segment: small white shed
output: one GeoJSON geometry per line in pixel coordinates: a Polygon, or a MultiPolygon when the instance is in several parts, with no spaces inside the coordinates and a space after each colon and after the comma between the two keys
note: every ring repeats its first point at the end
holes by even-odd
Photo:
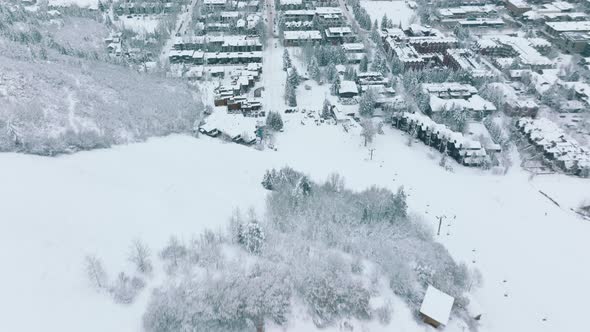
{"type": "Polygon", "coordinates": [[[420,309],[420,312],[425,322],[437,328],[441,325],[447,325],[452,307],[454,302],[454,298],[447,294],[430,285],[429,284],[420,309]]]}

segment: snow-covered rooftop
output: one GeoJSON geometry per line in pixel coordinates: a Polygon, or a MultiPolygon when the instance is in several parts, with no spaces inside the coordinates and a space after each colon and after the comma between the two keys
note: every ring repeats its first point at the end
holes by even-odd
{"type": "Polygon", "coordinates": [[[363,43],[346,43],[342,44],[342,46],[343,49],[348,52],[363,51],[365,48],[363,43]]]}
{"type": "Polygon", "coordinates": [[[338,7],[318,7],[315,9],[315,13],[319,14],[317,15],[336,14],[342,14],[342,10],[338,7]]]}
{"type": "Polygon", "coordinates": [[[206,5],[225,5],[227,1],[228,0],[203,0],[203,4],[206,5]]]}
{"type": "Polygon", "coordinates": [[[590,31],[590,21],[569,21],[565,22],[546,22],[545,24],[552,29],[558,32],[579,31],[590,31]]]}
{"type": "Polygon", "coordinates": [[[283,5],[300,5],[302,4],[302,0],[280,0],[280,4],[283,5]]]}
{"type": "Polygon", "coordinates": [[[326,29],[326,35],[347,35],[352,34],[352,31],[350,27],[344,26],[346,27],[330,27],[326,29]]]}
{"type": "Polygon", "coordinates": [[[302,30],[299,30],[295,31],[284,31],[284,39],[287,40],[318,40],[322,39],[322,37],[320,31],[314,30],[308,30],[306,31],[302,30]]]}
{"type": "Polygon", "coordinates": [[[358,88],[355,82],[353,81],[352,81],[345,80],[341,82],[340,88],[338,92],[341,94],[346,93],[351,93],[358,94],[358,88]]]}
{"type": "Polygon", "coordinates": [[[300,10],[287,10],[283,12],[285,16],[311,16],[315,15],[315,11],[314,10],[306,9],[302,9],[300,10]]]}
{"type": "Polygon", "coordinates": [[[429,284],[419,312],[435,320],[441,324],[446,325],[449,319],[451,310],[454,302],[454,298],[430,285],[429,284]]]}
{"type": "Polygon", "coordinates": [[[518,121],[518,125],[529,137],[529,139],[539,146],[547,153],[553,155],[555,159],[561,161],[566,169],[571,169],[575,167],[582,169],[590,169],[590,152],[587,148],[582,146],[574,139],[565,133],[557,124],[550,120],[545,118],[536,119],[526,118],[522,118],[518,121]]]}
{"type": "Polygon", "coordinates": [[[523,37],[515,37],[504,35],[490,35],[478,40],[477,44],[480,49],[504,46],[510,47],[512,49],[517,53],[521,62],[526,65],[539,66],[543,66],[547,67],[553,65],[552,61],[538,52],[534,47],[546,47],[548,42],[541,38],[528,39],[523,37]]]}
{"type": "Polygon", "coordinates": [[[446,82],[444,83],[426,83],[422,84],[422,88],[429,93],[433,93],[437,94],[446,93],[452,94],[453,93],[460,93],[464,95],[472,95],[477,93],[477,89],[473,86],[469,84],[465,84],[454,82],[446,82]]]}
{"type": "Polygon", "coordinates": [[[463,110],[470,111],[475,111],[492,112],[496,110],[494,104],[487,100],[476,94],[466,99],[459,98],[443,99],[433,95],[430,96],[430,107],[433,112],[440,112],[446,110],[450,110],[456,108],[463,110]]]}

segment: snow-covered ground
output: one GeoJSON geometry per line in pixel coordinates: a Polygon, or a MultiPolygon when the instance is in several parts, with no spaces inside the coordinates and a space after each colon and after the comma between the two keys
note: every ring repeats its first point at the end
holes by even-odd
{"type": "MultiPolygon", "coordinates": [[[[301,125],[302,113],[283,114],[286,132],[276,135],[277,151],[260,151],[206,137],[172,136],[142,143],[51,158],[14,154],[0,154],[0,195],[3,229],[0,233],[0,257],[5,267],[0,288],[0,311],[8,314],[3,316],[2,331],[141,331],[141,319],[149,294],[146,289],[132,306],[115,305],[109,296],[97,293],[88,285],[83,266],[84,255],[95,254],[103,260],[112,278],[127,266],[126,257],[131,240],[142,239],[155,251],[161,248],[172,234],[186,240],[206,229],[224,227],[234,208],[264,210],[265,192],[260,184],[265,169],[288,165],[309,175],[315,180],[323,180],[334,171],[344,176],[349,187],[360,190],[375,184],[396,190],[401,184],[407,189],[409,208],[431,224],[434,231],[439,224],[435,216],[446,215],[438,240],[446,246],[455,258],[483,272],[483,286],[473,290],[472,314],[482,314],[481,332],[523,331],[577,331],[582,329],[579,319],[585,315],[586,294],[590,294],[590,268],[588,264],[590,222],[577,217],[570,209],[590,198],[590,180],[554,175],[532,177],[515,166],[504,177],[455,165],[452,173],[438,166],[440,155],[418,142],[408,146],[404,133],[389,128],[375,139],[373,161],[357,130],[346,132],[339,126],[307,122],[301,125]],[[540,192],[558,202],[558,206],[540,192]]],[[[285,73],[282,69],[283,48],[271,39],[264,58],[265,110],[283,110],[285,73]]],[[[380,20],[384,13],[396,23],[401,18],[409,20],[413,11],[402,1],[362,1],[372,18],[380,20]]],[[[328,92],[329,86],[306,82],[298,88],[299,108],[320,110],[324,97],[336,101],[328,92]]],[[[376,323],[367,324],[363,330],[430,331],[429,327],[414,324],[403,304],[395,302],[392,326],[382,328],[376,323]]],[[[309,321],[291,320],[290,331],[315,331],[309,321]]],[[[464,331],[454,320],[446,330],[453,332],[464,331]]],[[[53,0],[63,2],[97,2],[93,0],[53,0]]],[[[283,330],[270,326],[269,331],[283,330]]]]}
{"type": "MultiPolygon", "coordinates": [[[[0,310],[11,313],[3,318],[3,328],[9,331],[137,331],[148,294],[144,292],[135,305],[128,307],[114,304],[107,296],[95,293],[87,284],[83,269],[83,256],[88,253],[96,254],[103,259],[111,276],[124,268],[129,243],[139,237],[156,250],[173,234],[186,239],[206,228],[223,228],[234,207],[263,209],[265,193],[260,184],[262,174],[267,168],[289,165],[319,180],[336,171],[344,175],[348,186],[359,190],[373,184],[393,188],[403,184],[408,191],[410,208],[437,227],[435,216],[443,214],[449,217],[443,224],[440,239],[457,259],[482,270],[485,284],[473,294],[482,315],[482,331],[579,331],[578,318],[585,314],[585,294],[590,294],[590,270],[586,264],[590,243],[587,239],[590,223],[574,216],[569,210],[589,195],[590,181],[557,175],[529,179],[529,175],[516,168],[503,177],[459,167],[452,174],[438,166],[438,155],[417,142],[410,147],[402,133],[389,128],[375,140],[375,158],[371,162],[359,136],[344,132],[340,126],[300,125],[300,113],[284,115],[286,130],[277,139],[278,151],[260,151],[206,137],[175,136],[151,140],[144,143],[53,158],[8,154],[0,154],[0,197],[4,230],[0,234],[1,258],[7,268],[0,286],[0,310]],[[561,209],[537,191],[542,190],[561,204],[561,209]]],[[[304,323],[294,323],[298,329],[307,330],[304,323]]],[[[461,331],[458,326],[451,324],[449,331],[461,331]]]]}
{"type": "Polygon", "coordinates": [[[86,8],[97,9],[98,7],[98,0],[48,0],[48,4],[52,6],[61,6],[78,5],[79,7],[86,8]]]}
{"type": "Polygon", "coordinates": [[[156,29],[161,19],[161,17],[157,15],[144,16],[136,15],[130,17],[124,16],[120,16],[118,21],[120,26],[129,29],[138,33],[153,33],[156,29]]]}
{"type": "Polygon", "coordinates": [[[392,19],[394,25],[398,25],[401,21],[402,24],[408,24],[414,15],[414,10],[409,7],[405,1],[381,1],[361,0],[361,6],[365,8],[367,12],[370,16],[372,21],[376,20],[380,23],[382,18],[385,13],[389,19],[392,19]]]}

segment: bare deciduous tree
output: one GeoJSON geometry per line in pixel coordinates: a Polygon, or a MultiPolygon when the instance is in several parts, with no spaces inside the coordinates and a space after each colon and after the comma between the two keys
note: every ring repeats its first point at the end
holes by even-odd
{"type": "Polygon", "coordinates": [[[108,281],[108,277],[103,267],[102,263],[100,259],[93,255],[87,255],[85,258],[85,268],[88,278],[90,282],[95,288],[99,289],[103,289],[107,287],[108,281]]]}
{"type": "Polygon", "coordinates": [[[151,252],[149,248],[143,242],[139,240],[135,240],[131,245],[129,257],[129,261],[135,264],[137,271],[144,274],[149,274],[152,272],[153,268],[151,260],[151,252]]]}

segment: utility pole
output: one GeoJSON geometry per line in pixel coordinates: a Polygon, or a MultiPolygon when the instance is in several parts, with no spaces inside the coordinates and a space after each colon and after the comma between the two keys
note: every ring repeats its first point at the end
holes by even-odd
{"type": "Polygon", "coordinates": [[[444,216],[439,216],[435,217],[438,218],[439,222],[437,234],[438,237],[440,235],[440,231],[442,223],[443,218],[446,218],[446,216],[442,215],[444,216]]]}
{"type": "Polygon", "coordinates": [[[375,148],[369,148],[370,155],[370,159],[372,162],[373,155],[374,150],[375,152],[375,148]]]}

